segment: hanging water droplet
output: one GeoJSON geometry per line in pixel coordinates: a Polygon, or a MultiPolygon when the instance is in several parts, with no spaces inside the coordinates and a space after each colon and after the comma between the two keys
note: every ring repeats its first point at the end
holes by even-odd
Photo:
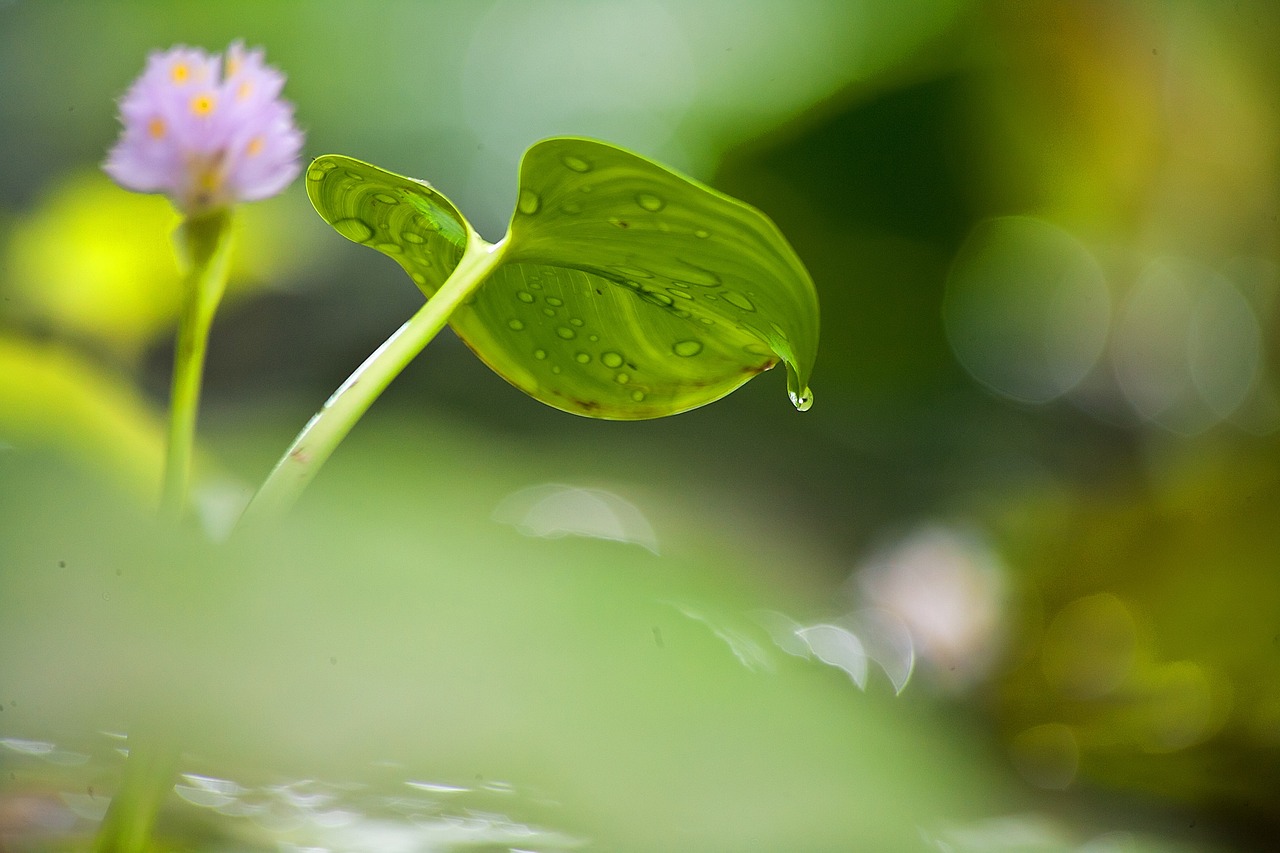
{"type": "Polygon", "coordinates": [[[403,247],[396,243],[386,242],[375,244],[375,248],[379,251],[385,254],[403,254],[403,247]]]}
{"type": "Polygon", "coordinates": [[[602,353],[600,357],[601,361],[606,367],[615,368],[621,367],[624,361],[622,354],[612,351],[607,351],[602,353]]]}
{"type": "Polygon", "coordinates": [[[519,301],[529,304],[533,303],[537,299],[531,292],[521,290],[517,292],[516,296],[519,301]]]}
{"type": "Polygon", "coordinates": [[[651,193],[639,193],[636,197],[636,201],[639,206],[644,209],[651,212],[657,212],[663,209],[666,203],[663,199],[651,193]]]}
{"type": "Polygon", "coordinates": [[[566,155],[562,157],[562,163],[569,169],[575,172],[582,173],[588,172],[592,169],[592,165],[587,161],[579,157],[572,155],[566,155]]]}
{"type": "Polygon", "coordinates": [[[346,238],[358,243],[363,243],[371,239],[375,231],[368,223],[358,218],[344,218],[333,222],[332,227],[346,238]]]}
{"type": "Polygon", "coordinates": [[[411,278],[417,285],[421,286],[425,286],[426,282],[425,276],[417,272],[413,272],[415,273],[411,273],[411,278]]]}
{"type": "MultiPolygon", "coordinates": [[[[320,166],[313,166],[307,170],[307,178],[311,181],[320,181],[324,179],[328,171],[320,166]]],[[[328,166],[332,164],[324,164],[328,166]]]]}
{"type": "Polygon", "coordinates": [[[565,326],[558,326],[555,331],[558,337],[565,340],[571,340],[577,337],[577,333],[571,327],[565,326]]]}
{"type": "Polygon", "coordinates": [[[703,345],[700,341],[694,340],[684,340],[676,342],[673,346],[673,351],[677,356],[684,357],[691,357],[700,353],[703,349],[703,345]]]}
{"type": "Polygon", "coordinates": [[[345,170],[344,173],[347,178],[352,181],[363,182],[365,179],[364,175],[351,170],[345,170]]]}
{"type": "Polygon", "coordinates": [[[525,328],[525,324],[520,319],[512,319],[508,321],[508,327],[515,331],[520,331],[525,328]]]}
{"type": "Polygon", "coordinates": [[[632,401],[639,403],[645,399],[645,392],[638,390],[632,391],[631,397],[632,401]]]}
{"type": "Polygon", "coordinates": [[[624,372],[619,373],[615,374],[614,379],[619,384],[625,384],[629,383],[630,379],[630,375],[624,372]]]}
{"type": "Polygon", "coordinates": [[[422,244],[425,242],[425,238],[416,232],[408,231],[401,234],[401,239],[408,243],[417,244],[422,244]]]}
{"type": "Polygon", "coordinates": [[[786,364],[788,393],[792,403],[798,411],[807,411],[813,405],[813,393],[807,385],[802,386],[799,378],[792,364],[788,360],[786,364]]]}
{"type": "Polygon", "coordinates": [[[574,359],[580,364],[586,364],[590,362],[592,358],[590,354],[585,352],[577,352],[574,359]]]}
{"type": "Polygon", "coordinates": [[[375,200],[384,204],[399,204],[399,199],[387,193],[377,193],[373,196],[375,200]]]}
{"type": "Polygon", "coordinates": [[[741,294],[730,290],[726,290],[719,295],[726,301],[742,310],[754,312],[756,309],[754,305],[748,298],[741,294]]]}
{"type": "Polygon", "coordinates": [[[526,215],[532,215],[537,213],[541,203],[538,195],[533,191],[523,188],[520,192],[517,207],[520,212],[526,215]]]}
{"type": "Polygon", "coordinates": [[[536,349],[533,354],[536,360],[545,360],[547,357],[547,352],[542,349],[536,349]]]}
{"type": "Polygon", "coordinates": [[[798,411],[806,411],[811,408],[813,401],[813,396],[811,391],[807,387],[802,391],[789,391],[790,398],[793,404],[798,411]]]}

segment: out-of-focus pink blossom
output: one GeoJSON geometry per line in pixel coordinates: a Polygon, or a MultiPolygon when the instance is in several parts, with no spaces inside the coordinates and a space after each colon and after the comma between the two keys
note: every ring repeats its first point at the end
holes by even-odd
{"type": "Polygon", "coordinates": [[[279,97],[285,75],[264,63],[261,49],[247,50],[237,41],[228,48],[224,68],[222,56],[183,46],[152,54],[143,72],[120,101],[120,113],[123,129],[120,139],[108,155],[103,168],[122,187],[141,192],[164,193],[188,216],[200,215],[238,202],[262,199],[280,192],[297,176],[303,135],[294,124],[292,105],[279,97]]]}

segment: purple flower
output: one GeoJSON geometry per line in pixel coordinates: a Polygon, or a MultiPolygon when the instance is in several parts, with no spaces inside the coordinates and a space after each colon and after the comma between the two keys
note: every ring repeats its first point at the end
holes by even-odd
{"type": "Polygon", "coordinates": [[[140,192],[165,193],[182,212],[192,217],[240,202],[262,199],[280,192],[297,176],[303,135],[294,125],[292,104],[279,98],[285,75],[264,63],[261,49],[246,51],[239,41],[229,45],[224,69],[221,56],[182,46],[150,55],[146,68],[119,103],[123,132],[102,167],[122,187],[140,192]]]}

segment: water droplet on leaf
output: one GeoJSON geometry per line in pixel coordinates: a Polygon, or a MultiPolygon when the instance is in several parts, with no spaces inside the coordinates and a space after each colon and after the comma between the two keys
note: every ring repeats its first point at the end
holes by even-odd
{"type": "Polygon", "coordinates": [[[524,188],[520,193],[517,206],[519,211],[526,215],[532,215],[538,212],[541,203],[538,195],[532,191],[524,188]]]}
{"type": "Polygon", "coordinates": [[[562,159],[562,163],[569,169],[575,172],[582,173],[589,172],[593,166],[587,161],[573,155],[565,155],[562,159]]]}
{"type": "Polygon", "coordinates": [[[721,293],[721,298],[742,310],[754,312],[756,309],[753,303],[746,297],[741,294],[734,291],[725,291],[721,293]]]}
{"type": "Polygon", "coordinates": [[[609,368],[617,368],[621,366],[624,360],[622,355],[616,352],[609,351],[602,353],[600,358],[602,363],[609,368]]]}
{"type": "Polygon", "coordinates": [[[589,353],[583,352],[578,352],[575,356],[576,361],[581,364],[586,364],[590,362],[592,357],[589,353]]]}
{"type": "Polygon", "coordinates": [[[519,331],[525,329],[525,324],[521,320],[517,319],[510,319],[508,323],[509,328],[515,331],[519,331]]]}
{"type": "Polygon", "coordinates": [[[571,340],[577,337],[575,330],[567,326],[558,326],[555,331],[558,337],[565,340],[571,340]]]}
{"type": "Polygon", "coordinates": [[[621,274],[630,278],[640,278],[649,279],[654,278],[654,274],[647,270],[629,266],[615,265],[613,268],[621,274]]]}
{"type": "Polygon", "coordinates": [[[673,346],[673,351],[677,356],[684,357],[691,357],[700,353],[703,349],[703,345],[700,341],[694,340],[684,340],[675,343],[673,346]]]}
{"type": "Polygon", "coordinates": [[[639,206],[644,209],[651,212],[657,212],[663,209],[666,203],[663,199],[651,193],[641,193],[636,196],[636,201],[639,206]]]}
{"type": "Polygon", "coordinates": [[[663,307],[669,307],[674,304],[674,300],[665,293],[652,290],[641,290],[640,293],[641,298],[653,304],[663,307]]]}
{"type": "Polygon", "coordinates": [[[345,237],[355,242],[362,243],[366,242],[373,236],[374,230],[368,223],[358,218],[347,218],[334,221],[331,226],[345,237]]]}

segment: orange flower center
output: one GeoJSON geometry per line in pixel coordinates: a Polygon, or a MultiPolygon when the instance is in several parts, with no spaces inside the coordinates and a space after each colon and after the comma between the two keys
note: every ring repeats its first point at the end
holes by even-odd
{"type": "Polygon", "coordinates": [[[192,113],[197,116],[203,116],[207,115],[213,111],[216,105],[214,97],[210,94],[202,94],[192,99],[190,103],[190,108],[192,113]]]}

